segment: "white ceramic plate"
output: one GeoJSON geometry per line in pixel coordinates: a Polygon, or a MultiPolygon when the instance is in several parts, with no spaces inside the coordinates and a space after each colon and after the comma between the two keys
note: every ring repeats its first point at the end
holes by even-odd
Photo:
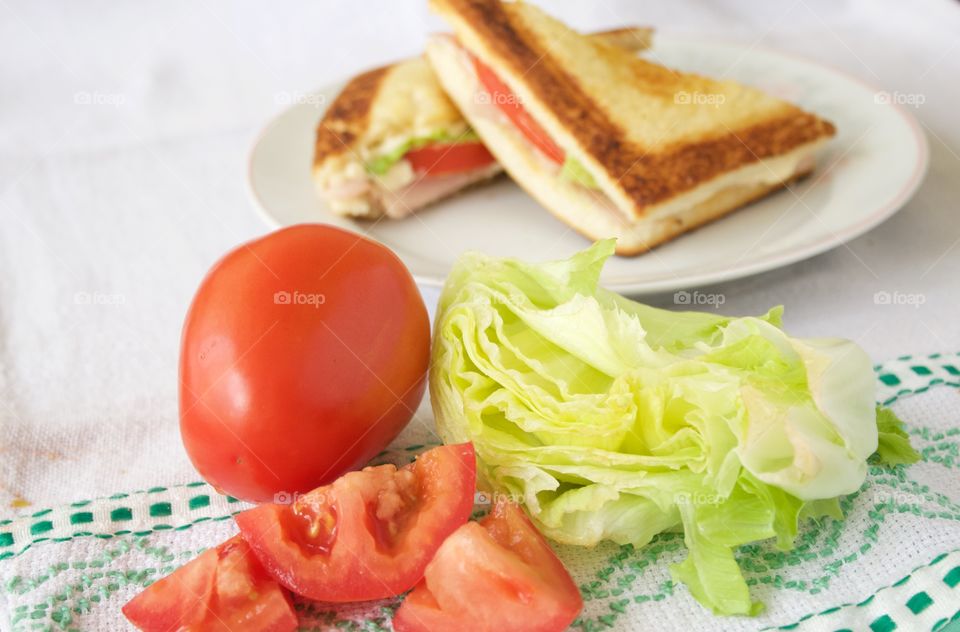
{"type": "MultiPolygon", "coordinates": [[[[928,147],[916,120],[889,96],[835,70],[789,55],[736,45],[658,36],[649,57],[667,65],[712,76],[734,79],[795,102],[835,123],[839,134],[820,155],[817,171],[808,179],[636,258],[612,258],[604,269],[602,281],[609,288],[631,294],[663,292],[747,276],[805,259],[851,240],[888,218],[908,200],[920,183],[927,167],[928,147]]],[[[436,204],[404,220],[354,221],[332,215],[316,196],[310,177],[315,127],[324,110],[343,86],[339,84],[310,95],[292,97],[293,105],[275,118],[257,138],[249,159],[249,186],[254,202],[267,222],[276,227],[305,222],[327,222],[362,232],[392,248],[403,260],[421,284],[440,285],[459,254],[471,248],[495,255],[520,256],[533,260],[563,258],[589,244],[555,218],[505,177],[436,204]]]]}

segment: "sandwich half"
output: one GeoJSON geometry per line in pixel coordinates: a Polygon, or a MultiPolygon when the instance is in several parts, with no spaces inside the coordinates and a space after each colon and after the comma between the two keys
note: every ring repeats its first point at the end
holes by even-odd
{"type": "Polygon", "coordinates": [[[431,7],[452,25],[455,35],[432,36],[426,54],[444,88],[474,130],[512,178],[557,217],[590,239],[617,237],[617,254],[635,255],[722,216],[812,171],[815,152],[836,133],[832,124],[789,103],[733,81],[717,81],[667,68],[580,34],[527,3],[492,0],[431,0],[431,7]]]}
{"type": "MultiPolygon", "coordinates": [[[[339,215],[372,218],[383,217],[398,218],[471,185],[497,175],[502,169],[444,91],[425,58],[421,56],[372,70],[353,78],[331,104],[317,128],[312,176],[318,192],[333,212],[339,215]]],[[[594,38],[603,40],[629,54],[649,47],[652,31],[646,28],[628,27],[595,34],[594,38]]]]}

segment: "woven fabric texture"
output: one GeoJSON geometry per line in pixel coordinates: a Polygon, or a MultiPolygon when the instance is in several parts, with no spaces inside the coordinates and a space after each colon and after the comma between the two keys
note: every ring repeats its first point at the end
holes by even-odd
{"type": "MultiPolygon", "coordinates": [[[[672,583],[667,567],[685,556],[682,534],[663,533],[645,547],[602,545],[592,549],[559,546],[558,551],[581,588],[586,608],[573,626],[578,630],[683,630],[691,632],[721,630],[942,630],[960,617],[960,392],[960,357],[956,354],[927,357],[905,357],[877,366],[879,402],[889,405],[907,422],[912,441],[924,460],[909,467],[872,465],[863,488],[841,501],[847,519],[811,521],[803,525],[794,550],[783,552],[766,541],[740,548],[738,558],[754,597],[766,603],[766,611],[756,618],[716,618],[692,599],[685,587],[672,583]]],[[[0,523],[0,627],[4,631],[53,630],[129,630],[119,608],[142,588],[237,531],[231,516],[247,506],[199,482],[173,487],[159,487],[34,511],[0,523]]],[[[346,607],[297,601],[303,630],[388,630],[398,599],[346,607]]],[[[377,461],[404,463],[437,442],[428,422],[419,418],[377,461]]]]}

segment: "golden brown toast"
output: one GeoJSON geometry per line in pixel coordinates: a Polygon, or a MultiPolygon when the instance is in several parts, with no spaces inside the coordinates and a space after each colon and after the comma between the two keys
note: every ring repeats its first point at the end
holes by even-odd
{"type": "Polygon", "coordinates": [[[421,56],[368,71],[351,80],[332,103],[318,126],[315,150],[315,168],[321,168],[349,154],[346,159],[366,159],[370,153],[376,152],[386,142],[455,127],[466,129],[466,125],[457,109],[444,92],[426,60],[421,56]]]}
{"type": "MultiPolygon", "coordinates": [[[[746,166],[819,144],[836,133],[832,124],[789,103],[733,81],[719,81],[677,71],[646,61],[605,43],[584,37],[530,4],[492,0],[431,0],[431,7],[451,24],[461,45],[496,72],[545,131],[568,154],[584,164],[602,190],[628,218],[640,219],[688,192],[746,166]]],[[[502,159],[481,130],[477,129],[489,147],[502,159]]],[[[514,179],[521,178],[507,167],[514,179]]],[[[441,82],[450,80],[441,72],[441,82]]]]}
{"type": "MultiPolygon", "coordinates": [[[[327,110],[317,128],[314,164],[315,170],[342,168],[344,161],[353,158],[367,158],[368,154],[379,150],[384,142],[400,137],[410,137],[419,133],[428,134],[438,129],[467,128],[455,104],[450,101],[425,58],[419,56],[365,72],[350,80],[327,110]]],[[[645,27],[623,27],[591,34],[591,38],[606,42],[631,54],[650,47],[653,30],[645,27]]]]}

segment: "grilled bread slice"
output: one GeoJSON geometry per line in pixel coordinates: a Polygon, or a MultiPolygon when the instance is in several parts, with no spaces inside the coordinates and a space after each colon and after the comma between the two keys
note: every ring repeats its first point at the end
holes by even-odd
{"type": "Polygon", "coordinates": [[[666,68],[577,33],[530,4],[492,0],[431,0],[431,7],[451,24],[457,38],[436,35],[428,44],[428,57],[445,89],[510,176],[562,220],[590,238],[618,237],[618,254],[635,255],[731,211],[811,171],[814,152],[836,133],[832,124],[789,103],[733,81],[719,81],[666,68]],[[563,177],[570,172],[543,154],[522,130],[488,108],[477,106],[487,88],[478,76],[477,61],[495,75],[576,170],[578,178],[563,177]]]}
{"type": "MultiPolygon", "coordinates": [[[[343,215],[373,218],[383,216],[400,217],[474,183],[489,179],[502,171],[493,159],[472,169],[429,176],[417,172],[403,159],[404,151],[433,144],[479,143],[455,105],[447,96],[424,57],[417,57],[362,73],[349,82],[329,107],[317,128],[313,172],[316,187],[333,212],[343,215]]],[[[649,47],[652,31],[646,28],[626,27],[593,35],[627,51],[637,51],[649,47]]]]}

